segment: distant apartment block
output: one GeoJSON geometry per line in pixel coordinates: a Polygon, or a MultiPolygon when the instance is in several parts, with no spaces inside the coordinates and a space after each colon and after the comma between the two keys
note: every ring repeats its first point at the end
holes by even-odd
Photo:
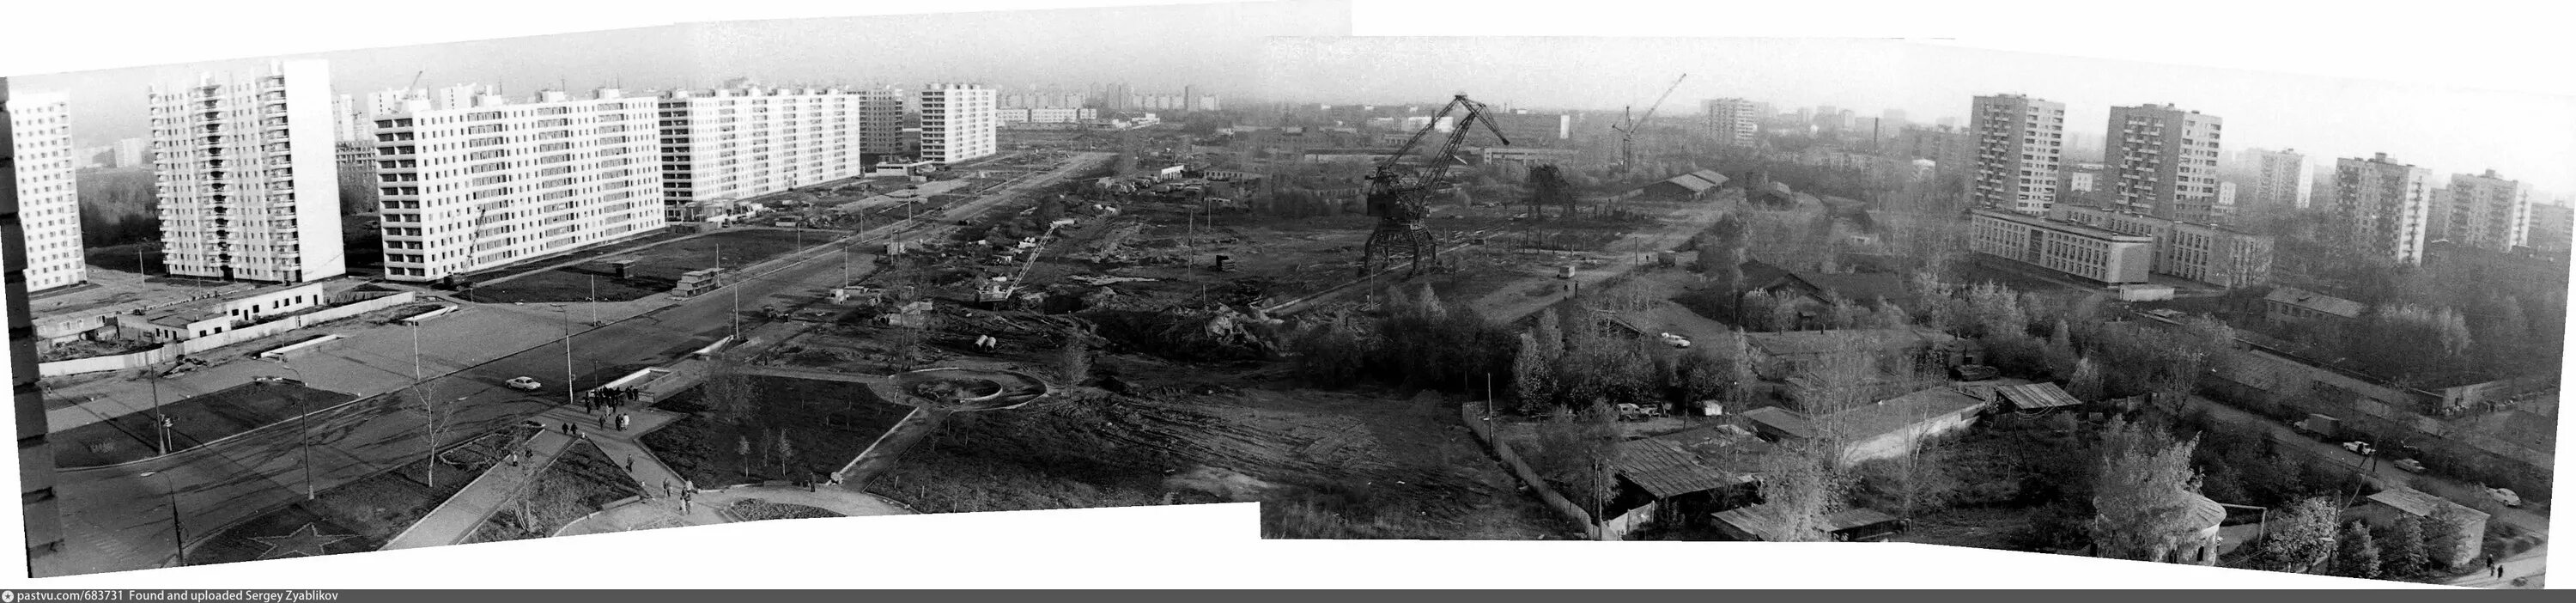
{"type": "Polygon", "coordinates": [[[2532,213],[2531,188],[2528,184],[2502,178],[2492,169],[2480,175],[2455,174],[2451,180],[2448,197],[2438,206],[2448,219],[2439,225],[2447,228],[2432,235],[2466,246],[2497,251],[2510,251],[2514,247],[2528,245],[2532,213]]]}
{"type": "Polygon", "coordinates": [[[937,83],[925,86],[919,93],[921,160],[953,164],[996,154],[998,121],[994,115],[994,90],[976,84],[937,83]]]}
{"type": "Polygon", "coordinates": [[[2207,223],[2215,221],[2220,169],[2222,119],[2215,116],[2180,109],[2169,104],[2110,108],[2104,162],[2111,170],[2110,190],[2114,208],[2176,220],[2207,223]]]}
{"type": "Polygon", "coordinates": [[[2409,264],[2421,263],[2427,240],[2431,191],[2429,169],[2394,162],[2383,152],[2369,159],[2349,158],[2338,159],[2330,208],[2354,236],[2353,243],[2368,254],[2409,264]]]}
{"type": "MultiPolygon", "coordinates": [[[[1491,120],[1493,127],[1507,137],[1511,147],[1538,148],[1563,147],[1570,140],[1572,119],[1569,114],[1532,112],[1524,110],[1505,111],[1480,115],[1491,120]]],[[[1481,125],[1470,130],[1467,144],[1479,147],[1498,146],[1493,134],[1481,125]]]]}
{"type": "Polygon", "coordinates": [[[903,131],[907,126],[906,97],[901,89],[887,87],[858,90],[860,118],[859,132],[861,152],[873,155],[906,155],[912,152],[912,145],[904,138],[903,131]]]}
{"type": "Polygon", "coordinates": [[[10,125],[9,151],[15,164],[14,183],[19,223],[24,229],[24,247],[7,251],[25,261],[23,273],[27,290],[33,293],[88,282],[84,258],[74,149],[72,143],[68,96],[58,93],[9,95],[0,106],[10,125]]]}
{"type": "Polygon", "coordinates": [[[1885,151],[1901,159],[1927,159],[1935,162],[1936,169],[1948,173],[1966,173],[1974,168],[1975,142],[1970,133],[1947,127],[1908,126],[1898,131],[1885,151]]]}
{"type": "Polygon", "coordinates": [[[1098,118],[1097,111],[1093,109],[1071,108],[1008,108],[996,110],[995,115],[999,123],[1004,125],[1026,123],[1069,124],[1079,123],[1083,120],[1098,118]]]}
{"type": "Polygon", "coordinates": [[[1753,102],[1741,98],[1723,98],[1704,101],[1704,131],[1720,145],[1730,147],[1752,147],[1758,144],[1758,121],[1761,117],[1753,102]]]}
{"type": "Polygon", "coordinates": [[[2571,250],[2571,243],[2576,243],[2576,208],[2556,203],[2531,204],[2529,246],[2537,250],[2549,252],[2567,252],[2571,250]]]}
{"type": "Polygon", "coordinates": [[[1049,90],[1034,90],[1027,92],[1001,94],[997,100],[1000,109],[1088,109],[1091,97],[1085,93],[1049,90]]]}
{"type": "Polygon", "coordinates": [[[126,138],[116,141],[113,146],[114,158],[112,167],[128,169],[144,167],[150,167],[151,157],[151,147],[150,140],[145,138],[126,138]]]}
{"type": "Polygon", "coordinates": [[[2064,164],[2059,192],[2055,205],[2071,204],[2092,207],[2110,207],[2115,205],[2110,188],[2113,172],[2106,164],[2093,162],[2070,162],[2064,164]]]}
{"type": "Polygon", "coordinates": [[[2147,236],[2123,234],[2100,228],[2017,213],[1983,209],[1971,210],[1971,251],[2024,263],[2106,284],[2146,283],[2154,258],[2153,239],[2147,236]]]}
{"type": "Polygon", "coordinates": [[[664,181],[659,191],[666,204],[666,220],[680,221],[679,209],[696,201],[744,200],[800,187],[864,175],[868,167],[863,158],[866,94],[842,89],[788,88],[727,88],[708,91],[679,90],[666,93],[659,101],[660,168],[664,181]]]}
{"type": "Polygon", "coordinates": [[[659,139],[654,128],[661,103],[653,97],[626,97],[619,90],[603,89],[578,100],[561,91],[543,91],[529,103],[511,103],[497,95],[485,95],[459,108],[434,108],[426,98],[408,101],[403,111],[374,119],[386,278],[401,281],[431,281],[659,231],[665,225],[659,139]]]}
{"type": "Polygon", "coordinates": [[[2304,209],[2310,205],[2312,190],[2315,186],[2315,172],[2305,156],[2293,150],[2275,150],[2253,149],[2248,152],[2247,162],[2253,178],[2246,203],[2257,206],[2304,209]]]}
{"type": "Polygon", "coordinates": [[[2060,204],[2052,209],[2049,217],[2055,220],[2087,226],[2121,234],[2149,237],[2154,242],[2149,271],[2231,288],[2251,286],[2269,281],[2274,257],[2274,241],[2271,237],[2244,233],[2209,224],[2199,224],[2100,208],[2060,204]]]}
{"type": "Polygon", "coordinates": [[[1972,198],[1979,206],[2033,215],[2044,213],[2057,195],[2059,168],[2065,137],[2065,105],[2021,95],[1975,96],[1972,109],[1972,132],[1975,149],[1976,173],[1973,181],[1972,198]]]}
{"type": "Polygon", "coordinates": [[[156,87],[150,98],[153,150],[166,264],[173,275],[237,280],[300,283],[339,276],[345,272],[346,256],[341,236],[330,79],[327,63],[318,60],[274,61],[265,75],[247,78],[203,74],[194,85],[156,87]]]}

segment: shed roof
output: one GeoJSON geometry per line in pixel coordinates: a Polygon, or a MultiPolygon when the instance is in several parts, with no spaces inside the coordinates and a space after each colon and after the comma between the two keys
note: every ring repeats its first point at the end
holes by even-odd
{"type": "Polygon", "coordinates": [[[1702,169],[1690,173],[1687,175],[1721,186],[1728,182],[1729,178],[1712,169],[1702,169]]]}
{"type": "Polygon", "coordinates": [[[1721,511],[1713,515],[1715,520],[1745,533],[1758,540],[1774,542],[1787,540],[1781,537],[1781,519],[1777,510],[1768,503],[1721,511]]]}
{"type": "Polygon", "coordinates": [[[2082,405],[2081,401],[2074,398],[2056,384],[2043,382],[2030,384],[1996,386],[1996,390],[2006,401],[2023,410],[2035,410],[2082,405]]]}
{"type": "Polygon", "coordinates": [[[2298,306],[2346,318],[2358,318],[2365,308],[2362,303],[2292,287],[2276,287],[2265,296],[2266,301],[2276,302],[2298,306]]]}
{"type": "Polygon", "coordinates": [[[1848,509],[1828,516],[1826,531],[1835,532],[1876,524],[1897,521],[1899,518],[1874,509],[1864,507],[1848,509]]]}
{"type": "Polygon", "coordinates": [[[1744,419],[1797,438],[1813,437],[1814,433],[1811,419],[1792,411],[1777,407],[1762,407],[1740,413],[1744,419]]]}
{"type": "Polygon", "coordinates": [[[2194,494],[2191,501],[2192,505],[2188,516],[2193,526],[2212,527],[2220,526],[2226,518],[2227,514],[2226,508],[2221,504],[2205,496],[2194,494]]]}
{"type": "Polygon", "coordinates": [[[1894,432],[1908,426],[1984,407],[1987,402],[1954,387],[1946,385],[1918,391],[1868,405],[1855,407],[1830,416],[1854,441],[1894,432]]]}
{"type": "Polygon", "coordinates": [[[1658,498],[1709,490],[1750,482],[1755,479],[1753,467],[1758,457],[1772,450],[1772,446],[1733,426],[1716,426],[1618,443],[1617,469],[1620,474],[1658,498]]]}
{"type": "Polygon", "coordinates": [[[2438,509],[2447,508],[2458,515],[2482,520],[2489,517],[2488,513],[2419,491],[2407,488],[2391,488],[2366,497],[2370,501],[2396,509],[2407,514],[2422,517],[2429,517],[2438,509]]]}
{"type": "MultiPolygon", "coordinates": [[[[1793,279],[1805,283],[1809,288],[1864,305],[1873,305],[1881,301],[1893,301],[1905,299],[1907,295],[1904,278],[1892,273],[1833,273],[1791,272],[1780,278],[1793,279]]],[[[1777,286],[1779,278],[1767,286],[1777,286]]]]}

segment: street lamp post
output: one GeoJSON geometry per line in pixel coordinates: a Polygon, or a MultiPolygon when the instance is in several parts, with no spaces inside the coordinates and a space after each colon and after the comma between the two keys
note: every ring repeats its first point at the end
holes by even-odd
{"type": "Polygon", "coordinates": [[[565,373],[564,381],[567,391],[567,404],[577,403],[577,398],[574,387],[573,356],[573,337],[570,329],[569,310],[568,304],[556,304],[562,312],[562,321],[564,337],[565,361],[564,367],[565,373]]]}
{"type": "Polygon", "coordinates": [[[158,383],[161,376],[156,372],[147,372],[146,381],[150,386],[153,403],[155,422],[158,428],[159,452],[163,456],[169,454],[169,430],[171,426],[170,419],[163,410],[158,392],[158,383]]]}
{"type": "MultiPolygon", "coordinates": [[[[301,404],[304,412],[300,413],[298,421],[300,434],[302,464],[304,469],[308,500],[318,499],[318,488],[315,481],[311,457],[312,437],[311,422],[313,413],[309,400],[301,404]]],[[[300,384],[304,381],[299,369],[283,358],[271,359],[295,375],[295,380],[300,384]]]]}
{"type": "Polygon", "coordinates": [[[170,519],[173,536],[174,549],[171,563],[173,567],[185,566],[185,545],[186,541],[181,510],[175,488],[165,470],[140,473],[137,477],[151,477],[158,475],[163,486],[166,502],[170,512],[170,519]]]}

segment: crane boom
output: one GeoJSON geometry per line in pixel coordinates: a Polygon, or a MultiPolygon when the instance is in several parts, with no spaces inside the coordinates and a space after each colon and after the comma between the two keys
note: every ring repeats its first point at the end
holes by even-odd
{"type": "Polygon", "coordinates": [[[1651,119],[1660,106],[1688,75],[1683,73],[1663,94],[1658,97],[1654,104],[1649,106],[1649,111],[1630,126],[1631,132],[1651,119]]]}

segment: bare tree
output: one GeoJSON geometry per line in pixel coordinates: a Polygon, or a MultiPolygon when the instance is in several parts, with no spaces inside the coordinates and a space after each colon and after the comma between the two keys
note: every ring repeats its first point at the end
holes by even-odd
{"type": "Polygon", "coordinates": [[[400,395],[409,409],[422,415],[426,422],[423,432],[425,440],[425,455],[424,480],[429,487],[436,488],[435,479],[439,462],[437,456],[444,434],[454,431],[460,410],[455,402],[442,403],[435,395],[426,391],[418,384],[400,391],[400,395]]]}

